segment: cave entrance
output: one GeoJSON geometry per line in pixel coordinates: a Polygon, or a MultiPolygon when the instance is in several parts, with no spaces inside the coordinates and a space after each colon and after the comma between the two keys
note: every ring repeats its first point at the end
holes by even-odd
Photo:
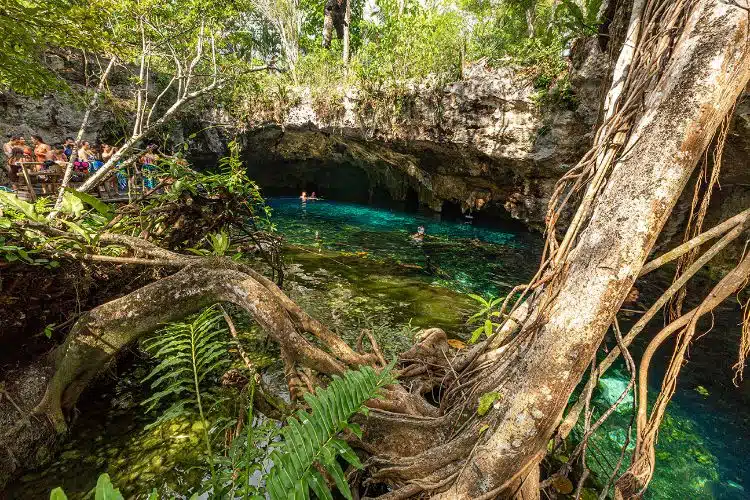
{"type": "Polygon", "coordinates": [[[463,211],[459,203],[447,200],[442,202],[441,217],[444,220],[459,220],[463,218],[463,211]]]}
{"type": "Polygon", "coordinates": [[[410,212],[417,212],[420,208],[420,204],[419,195],[417,191],[413,187],[409,186],[407,190],[404,202],[404,207],[405,211],[410,212]]]}

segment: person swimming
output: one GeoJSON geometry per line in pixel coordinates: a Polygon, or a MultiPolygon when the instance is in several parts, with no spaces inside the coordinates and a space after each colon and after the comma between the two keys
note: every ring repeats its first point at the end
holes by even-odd
{"type": "Polygon", "coordinates": [[[303,191],[299,197],[303,202],[308,200],[306,191],[303,191]]]}
{"type": "Polygon", "coordinates": [[[412,240],[419,242],[423,242],[425,235],[425,230],[424,226],[419,226],[416,233],[411,235],[412,240]]]}
{"type": "Polygon", "coordinates": [[[313,200],[317,200],[316,193],[317,192],[312,192],[309,198],[309,199],[313,200]]]}

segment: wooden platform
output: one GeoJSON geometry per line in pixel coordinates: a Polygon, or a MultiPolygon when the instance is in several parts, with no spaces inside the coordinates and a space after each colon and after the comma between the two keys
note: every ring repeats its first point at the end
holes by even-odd
{"type": "MultiPolygon", "coordinates": [[[[15,194],[24,201],[35,202],[40,196],[56,196],[59,191],[63,175],[63,171],[37,171],[36,168],[42,163],[34,162],[22,162],[15,194]]],[[[139,189],[134,189],[129,197],[127,193],[109,191],[100,186],[96,192],[87,193],[106,202],[117,203],[126,203],[142,191],[139,189]]],[[[81,186],[90,173],[76,172],[73,176],[78,180],[69,182],[70,187],[74,189],[81,186]]]]}

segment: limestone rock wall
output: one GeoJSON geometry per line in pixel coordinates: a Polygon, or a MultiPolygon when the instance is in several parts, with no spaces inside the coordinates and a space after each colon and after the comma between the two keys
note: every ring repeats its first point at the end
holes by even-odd
{"type": "MultiPolygon", "coordinates": [[[[245,136],[248,159],[252,159],[251,173],[264,185],[288,185],[291,177],[303,179],[310,169],[341,168],[346,165],[364,169],[375,179],[391,179],[386,187],[394,197],[404,196],[406,185],[418,192],[421,203],[437,211],[447,202],[460,205],[464,211],[479,210],[492,206],[502,207],[512,216],[536,227],[542,227],[548,198],[558,177],[578,160],[588,147],[598,111],[595,106],[575,106],[568,102],[542,108],[536,101],[538,91],[534,89],[529,73],[510,67],[492,68],[480,62],[467,69],[463,80],[443,86],[428,82],[411,87],[396,111],[361,109],[359,92],[354,88],[344,92],[343,112],[333,116],[317,112],[308,91],[300,89],[297,104],[288,111],[285,123],[251,129],[245,136]]],[[[591,60],[600,62],[602,57],[581,58],[580,67],[593,73],[591,60]]],[[[581,78],[586,85],[587,100],[597,83],[581,78]]]]}

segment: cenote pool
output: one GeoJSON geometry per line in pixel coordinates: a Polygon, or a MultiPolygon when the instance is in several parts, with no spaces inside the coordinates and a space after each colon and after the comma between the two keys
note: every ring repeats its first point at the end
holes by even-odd
{"type": "MultiPolygon", "coordinates": [[[[313,315],[351,341],[362,328],[370,328],[391,355],[408,347],[416,327],[440,326],[453,336],[465,338],[471,329],[464,322],[474,305],[465,293],[502,295],[531,276],[539,263],[541,236],[523,231],[514,225],[479,226],[468,219],[442,221],[432,216],[346,203],[279,198],[268,201],[273,209],[272,221],[286,238],[287,292],[313,315]],[[422,243],[413,242],[409,236],[423,225],[427,236],[422,243]]],[[[164,498],[189,493],[203,478],[199,470],[198,434],[201,430],[198,421],[186,419],[146,430],[155,417],[143,414],[140,403],[150,394],[140,381],[147,372],[150,362],[136,350],[129,365],[106,394],[83,403],[73,427],[73,437],[45,469],[28,472],[5,492],[6,498],[46,498],[53,487],[62,485],[70,498],[84,498],[101,472],[108,472],[128,498],[144,498],[155,487],[164,498]]],[[[750,420],[747,410],[750,399],[750,385],[733,388],[731,369],[736,351],[737,311],[730,307],[717,315],[714,331],[695,346],[658,441],[656,474],[646,497],[657,499],[750,499],[750,420]]],[[[619,458],[619,445],[625,442],[632,396],[597,433],[589,452],[589,466],[604,479],[619,458]]],[[[615,368],[601,381],[595,403],[601,411],[618,398],[628,381],[622,366],[615,368]]],[[[274,364],[274,349],[261,339],[257,343],[259,364],[274,364]]],[[[663,364],[654,368],[652,379],[656,381],[663,364]]],[[[250,326],[244,335],[260,336],[250,326]]]]}

